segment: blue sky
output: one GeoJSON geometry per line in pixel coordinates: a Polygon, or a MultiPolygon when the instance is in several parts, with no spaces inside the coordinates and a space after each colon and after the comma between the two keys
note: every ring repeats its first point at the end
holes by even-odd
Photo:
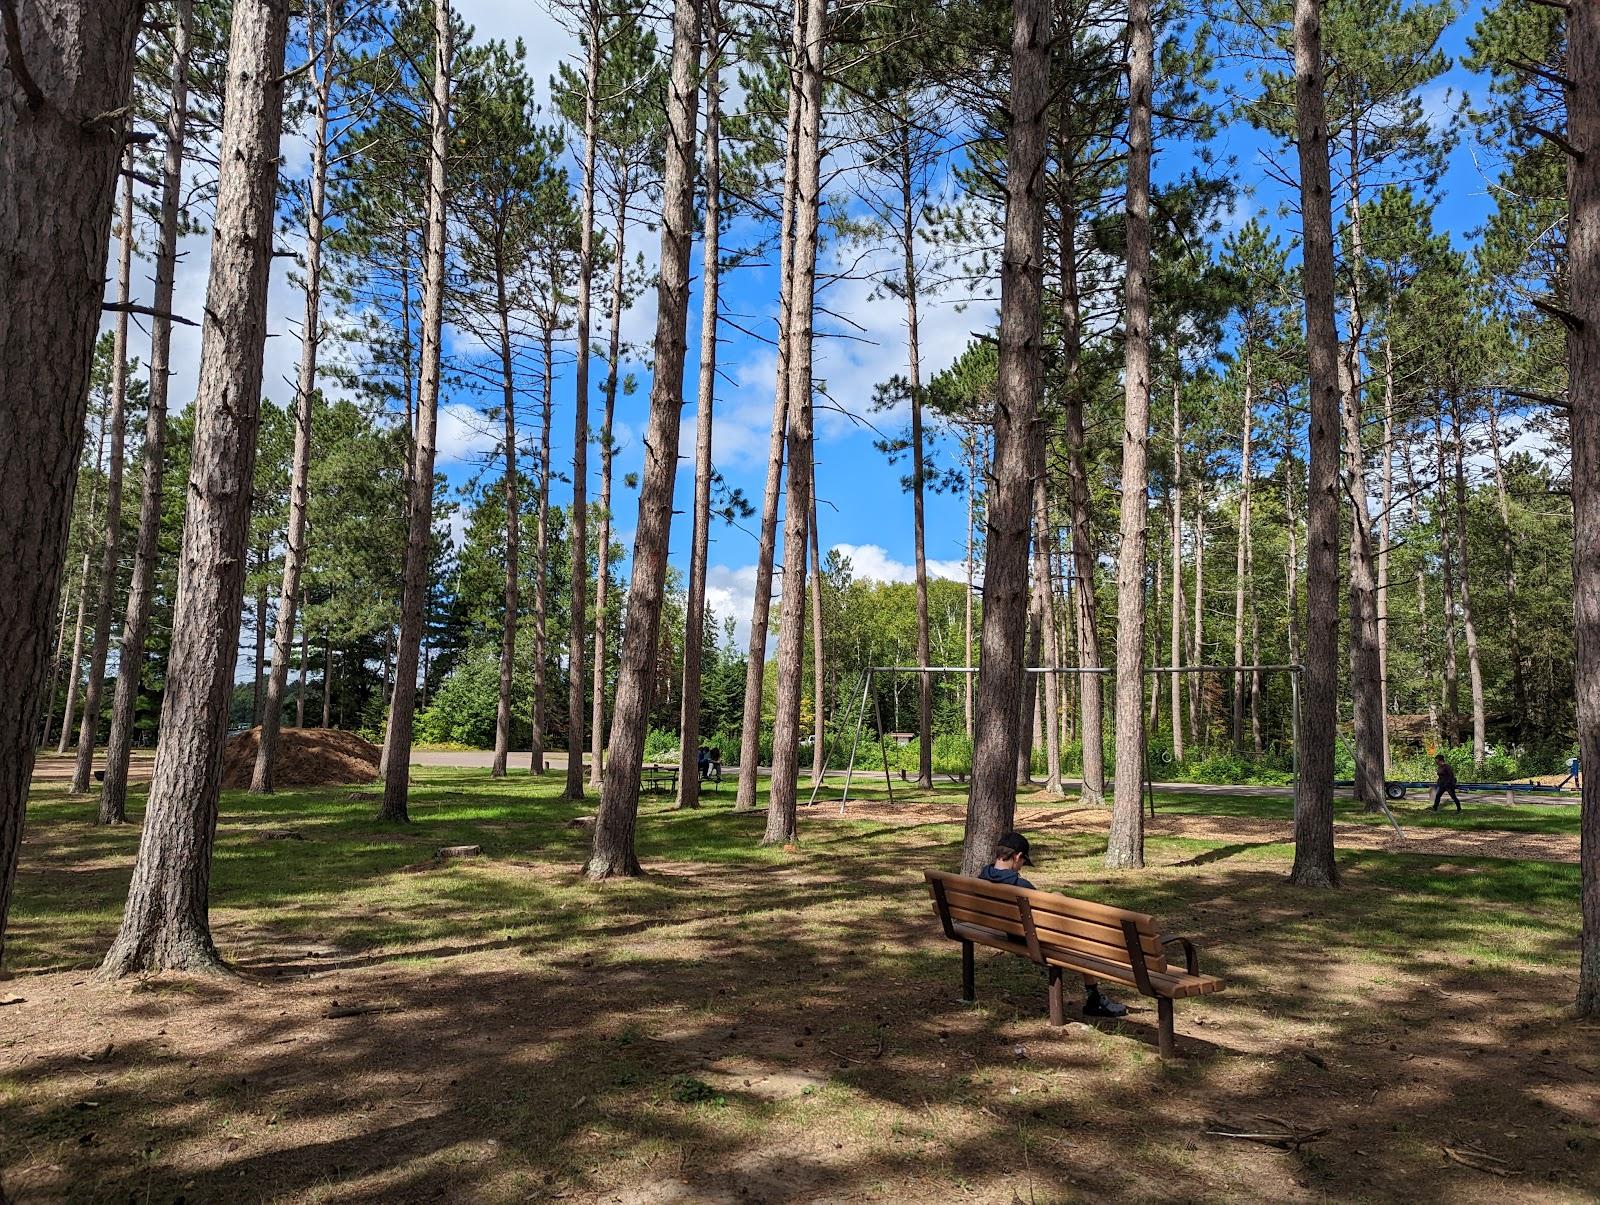
{"type": "MultiPolygon", "coordinates": [[[[889,465],[873,445],[877,431],[825,410],[818,415],[817,471],[823,544],[849,553],[860,575],[909,580],[912,559],[911,502],[900,483],[905,467],[889,465]]],[[[829,286],[822,303],[861,326],[849,339],[838,338],[839,323],[820,317],[816,370],[840,406],[887,430],[898,429],[902,418],[869,414],[874,387],[905,367],[903,308],[893,299],[873,299],[870,281],[840,280],[829,286]]],[[[758,504],[762,492],[774,388],[774,358],[771,345],[723,325],[713,458],[727,480],[758,504]]],[[[528,69],[545,96],[549,75],[577,43],[545,9],[523,0],[456,0],[456,8],[481,38],[525,39],[528,69]]],[[[1290,242],[1298,217],[1280,215],[1286,192],[1266,168],[1267,157],[1285,154],[1241,122],[1226,126],[1213,149],[1237,160],[1237,176],[1249,185],[1228,217],[1230,227],[1258,214],[1290,242]]],[[[1474,143],[1468,130],[1442,182],[1437,224],[1462,245],[1493,206],[1488,187],[1495,156],[1474,143]]],[[[950,292],[923,300],[922,353],[925,379],[946,366],[993,317],[992,301],[950,292]]],[[[744,632],[756,550],[753,519],[740,528],[717,524],[712,531],[710,601],[721,619],[731,614],[744,632]]],[[[301,296],[288,279],[289,263],[280,259],[275,266],[265,380],[267,393],[280,401],[290,395],[298,344],[301,296]]],[[[458,484],[471,475],[494,440],[478,407],[490,404],[463,392],[449,398],[441,415],[440,470],[458,484]]],[[[640,388],[618,402],[616,537],[631,550],[637,496],[621,482],[638,469],[649,382],[642,362],[624,366],[640,379],[640,388]]],[[[690,358],[671,560],[681,568],[687,565],[699,303],[698,287],[691,300],[690,358]]],[[[928,555],[936,573],[960,578],[965,539],[965,500],[959,493],[928,498],[928,555]]],[[[771,336],[776,306],[776,273],[766,268],[744,268],[724,278],[724,308],[771,336]]],[[[1476,3],[1448,32],[1444,48],[1458,63],[1425,97],[1430,109],[1441,116],[1465,92],[1481,99],[1484,82],[1458,65],[1476,13],[1476,3]]],[[[204,294],[206,238],[189,239],[178,279],[177,312],[199,313],[204,294]]],[[[180,327],[174,337],[175,403],[191,398],[199,349],[197,332],[180,327]]],[[[573,390],[569,365],[556,384],[555,463],[570,463],[573,390]]],[[[645,356],[654,329],[655,293],[647,289],[623,319],[624,338],[645,356]]],[[[1156,175],[1175,175],[1186,167],[1191,148],[1165,144],[1157,150],[1156,175]]],[[[1221,92],[1245,90],[1244,64],[1223,60],[1216,78],[1221,92]]],[[[291,133],[284,147],[289,172],[305,170],[305,144],[291,133]]],[[[636,228],[630,240],[654,265],[659,236],[636,228]]],[[[591,375],[591,422],[598,425],[602,368],[598,361],[591,375]]],[[[597,490],[598,457],[591,449],[591,498],[597,490]]],[[[460,352],[466,341],[447,335],[447,348],[460,352]]],[[[597,310],[597,347],[605,331],[597,310]]],[[[833,251],[823,248],[824,271],[833,251]]]]}

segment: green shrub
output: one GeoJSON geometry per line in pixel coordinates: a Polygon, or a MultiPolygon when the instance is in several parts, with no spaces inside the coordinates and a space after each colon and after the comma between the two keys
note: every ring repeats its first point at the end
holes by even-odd
{"type": "Polygon", "coordinates": [[[658,760],[678,753],[680,742],[679,734],[667,729],[653,728],[647,733],[644,746],[644,757],[648,760],[658,760]]]}

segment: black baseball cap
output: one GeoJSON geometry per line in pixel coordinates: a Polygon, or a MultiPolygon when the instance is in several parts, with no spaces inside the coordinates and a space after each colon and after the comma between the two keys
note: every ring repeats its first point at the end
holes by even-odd
{"type": "Polygon", "coordinates": [[[1026,837],[1017,832],[1013,831],[1003,834],[996,843],[998,849],[1008,850],[1022,855],[1023,865],[1032,866],[1033,864],[1029,856],[1030,844],[1026,837]]]}

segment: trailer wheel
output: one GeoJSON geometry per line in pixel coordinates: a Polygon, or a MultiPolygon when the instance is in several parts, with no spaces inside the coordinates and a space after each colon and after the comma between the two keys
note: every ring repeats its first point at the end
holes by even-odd
{"type": "Polygon", "coordinates": [[[1385,783],[1385,794],[1388,799],[1393,800],[1398,800],[1402,799],[1406,796],[1407,790],[1406,785],[1399,783],[1385,783]]]}

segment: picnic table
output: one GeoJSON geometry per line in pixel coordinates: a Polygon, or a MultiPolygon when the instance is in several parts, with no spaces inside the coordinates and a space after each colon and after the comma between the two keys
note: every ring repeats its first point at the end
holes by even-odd
{"type": "Polygon", "coordinates": [[[647,764],[643,768],[643,786],[645,790],[654,793],[669,793],[676,794],[678,773],[678,767],[674,765],[647,764]]]}

